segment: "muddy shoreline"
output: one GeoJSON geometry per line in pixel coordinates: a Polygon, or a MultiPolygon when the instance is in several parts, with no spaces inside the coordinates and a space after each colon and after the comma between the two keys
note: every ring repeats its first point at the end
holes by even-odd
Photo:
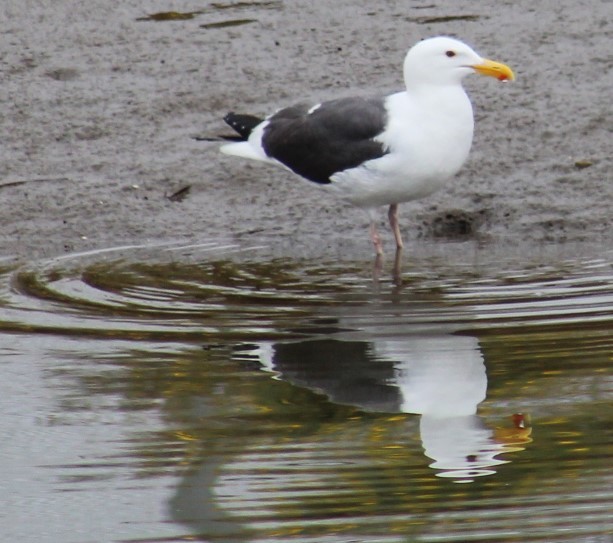
{"type": "MultiPolygon", "coordinates": [[[[338,201],[322,201],[321,194],[282,170],[219,155],[217,141],[198,141],[227,133],[221,119],[228,109],[262,114],[304,98],[324,99],[356,93],[387,92],[401,88],[401,62],[408,46],[424,36],[452,34],[473,45],[482,55],[509,63],[517,72],[518,81],[506,85],[474,76],[467,83],[476,111],[476,136],[468,163],[448,188],[425,200],[401,206],[402,233],[411,245],[455,241],[522,245],[531,252],[544,245],[563,243],[611,246],[613,185],[610,173],[611,116],[608,105],[613,60],[609,54],[610,8],[606,2],[592,3],[588,11],[580,1],[545,2],[475,3],[369,2],[173,2],[172,9],[182,13],[195,12],[191,18],[160,21],[139,19],[170,9],[168,2],[124,2],[120,5],[91,2],[40,2],[25,9],[20,1],[4,2],[5,27],[0,37],[2,156],[0,163],[0,256],[30,259],[121,245],[177,240],[186,243],[211,240],[270,245],[290,256],[351,251],[369,255],[365,214],[338,201]]],[[[384,229],[385,243],[391,247],[391,234],[384,229]]]]}

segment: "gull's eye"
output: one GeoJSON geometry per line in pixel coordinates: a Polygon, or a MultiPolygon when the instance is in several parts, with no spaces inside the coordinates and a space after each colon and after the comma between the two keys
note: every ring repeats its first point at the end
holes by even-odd
{"type": "Polygon", "coordinates": [[[450,58],[456,56],[456,55],[455,51],[451,50],[449,50],[445,52],[446,56],[450,58]]]}

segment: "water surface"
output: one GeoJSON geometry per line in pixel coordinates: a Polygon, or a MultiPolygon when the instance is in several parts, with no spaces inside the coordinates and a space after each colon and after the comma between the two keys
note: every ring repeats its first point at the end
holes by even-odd
{"type": "Polygon", "coordinates": [[[251,541],[255,542],[564,541],[608,542],[611,533],[610,416],[613,333],[613,260],[611,252],[522,255],[456,245],[405,257],[400,282],[393,280],[387,263],[380,281],[373,281],[370,261],[276,258],[266,251],[211,244],[189,248],[170,245],[121,248],[24,264],[6,260],[0,274],[0,363],[3,373],[0,390],[2,530],[8,541],[251,541]]]}

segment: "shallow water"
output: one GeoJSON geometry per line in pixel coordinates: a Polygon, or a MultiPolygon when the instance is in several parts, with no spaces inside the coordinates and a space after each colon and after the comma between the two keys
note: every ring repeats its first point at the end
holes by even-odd
{"type": "Polygon", "coordinates": [[[400,281],[392,280],[388,263],[379,282],[373,280],[369,261],[274,258],[264,250],[212,245],[184,247],[169,244],[156,247],[126,247],[26,264],[6,261],[0,271],[0,364],[4,375],[0,385],[0,434],[4,437],[0,455],[1,526],[6,541],[251,541],[255,542],[562,541],[609,542],[613,496],[610,465],[613,329],[613,252],[524,255],[503,254],[457,245],[406,257],[400,281]]]}

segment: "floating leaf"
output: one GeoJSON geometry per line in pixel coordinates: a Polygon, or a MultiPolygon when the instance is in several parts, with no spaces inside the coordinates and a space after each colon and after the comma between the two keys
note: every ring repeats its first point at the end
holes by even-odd
{"type": "Polygon", "coordinates": [[[480,15],[470,14],[465,15],[451,15],[447,16],[421,17],[410,18],[409,20],[416,23],[421,24],[425,24],[446,23],[456,21],[478,21],[481,17],[480,15]]]}
{"type": "Polygon", "coordinates": [[[188,195],[191,189],[191,185],[185,185],[166,197],[173,202],[180,202],[184,200],[188,195]]]}
{"type": "Polygon", "coordinates": [[[574,164],[576,168],[580,169],[584,169],[589,167],[593,165],[593,162],[590,160],[585,159],[581,160],[577,160],[574,164]]]}
{"type": "Polygon", "coordinates": [[[221,10],[226,9],[257,8],[282,8],[282,2],[278,0],[269,0],[271,1],[252,2],[242,1],[225,3],[219,2],[214,2],[212,5],[213,8],[221,10]]]}
{"type": "Polygon", "coordinates": [[[139,21],[167,21],[188,20],[192,19],[196,16],[201,14],[203,11],[184,12],[168,11],[166,12],[160,12],[148,15],[148,16],[136,19],[139,21]]]}
{"type": "Polygon", "coordinates": [[[200,25],[201,28],[210,29],[230,27],[244,25],[258,21],[255,19],[234,19],[236,20],[231,20],[209,23],[200,25]]]}

